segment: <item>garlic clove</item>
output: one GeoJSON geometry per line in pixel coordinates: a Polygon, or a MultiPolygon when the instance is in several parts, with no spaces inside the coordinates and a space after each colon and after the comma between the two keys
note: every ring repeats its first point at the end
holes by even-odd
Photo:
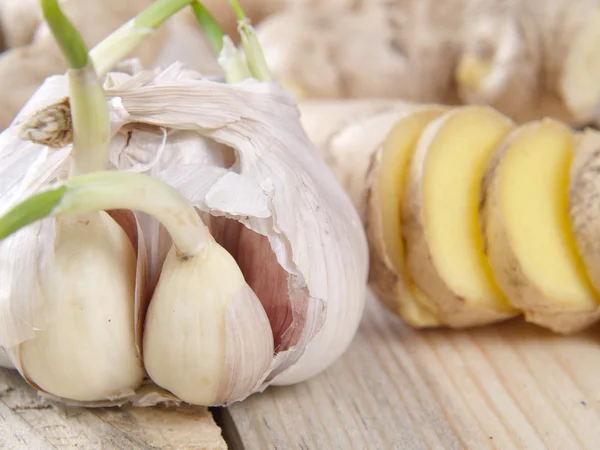
{"type": "Polygon", "coordinates": [[[149,376],[159,386],[168,390],[184,401],[207,406],[227,404],[244,398],[256,390],[268,374],[274,351],[272,334],[268,319],[256,296],[246,283],[233,257],[213,240],[198,256],[183,258],[172,247],[163,265],[159,280],[148,309],[144,333],[144,363],[149,376]]]}
{"type": "Polygon", "coordinates": [[[36,336],[21,343],[16,352],[19,356],[18,366],[25,379],[40,390],[55,396],[80,401],[94,401],[118,398],[132,393],[142,382],[145,373],[135,345],[134,312],[136,257],[135,251],[126,233],[106,212],[56,218],[56,234],[51,264],[40,265],[37,270],[41,293],[51,315],[42,329],[34,331],[36,336]]]}

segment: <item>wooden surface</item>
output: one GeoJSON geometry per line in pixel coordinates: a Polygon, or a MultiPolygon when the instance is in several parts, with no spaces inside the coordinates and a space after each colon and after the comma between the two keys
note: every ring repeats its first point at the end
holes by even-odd
{"type": "MultiPolygon", "coordinates": [[[[575,337],[560,337],[520,321],[465,332],[412,330],[370,301],[360,331],[350,350],[328,371],[308,382],[289,388],[272,388],[228,409],[245,449],[495,449],[600,449],[600,330],[590,331],[575,337]]],[[[229,445],[232,450],[242,445],[229,445]]]]}
{"type": "Polygon", "coordinates": [[[86,409],[60,406],[43,402],[33,389],[26,385],[15,371],[0,369],[0,448],[10,450],[81,449],[89,450],[102,449],[140,450],[145,449],[171,449],[175,450],[194,449],[219,450],[227,448],[219,429],[214,422],[211,414],[204,408],[183,407],[167,409],[158,407],[154,408],[112,408],[86,409]]]}
{"type": "MultiPolygon", "coordinates": [[[[501,325],[463,332],[449,331],[417,331],[410,329],[370,299],[361,328],[350,350],[329,370],[308,382],[292,387],[269,389],[227,409],[217,409],[216,413],[230,449],[260,450],[267,449],[409,449],[600,449],[600,330],[593,330],[574,337],[560,337],[518,320],[501,325]]],[[[81,448],[134,449],[218,449],[225,448],[218,429],[203,409],[181,408],[177,411],[158,408],[85,410],[44,405],[13,371],[0,371],[0,448],[12,449],[81,448]]]]}

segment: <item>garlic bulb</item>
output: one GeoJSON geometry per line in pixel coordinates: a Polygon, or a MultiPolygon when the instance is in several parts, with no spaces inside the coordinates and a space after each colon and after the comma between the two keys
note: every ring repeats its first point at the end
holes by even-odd
{"type": "MultiPolygon", "coordinates": [[[[5,238],[3,245],[18,248],[18,240],[45,254],[46,262],[58,257],[51,240],[32,231],[75,215],[117,210],[134,217],[138,247],[136,281],[140,295],[130,316],[148,380],[158,386],[153,397],[145,388],[123,398],[147,405],[166,398],[206,405],[227,405],[270,386],[301,382],[325,370],[347,349],[357,330],[364,307],[368,267],[368,248],[361,221],[351,202],[303,130],[294,98],[275,83],[246,79],[233,85],[215,81],[175,64],[164,69],[108,74],[104,86],[110,124],[109,171],[69,178],[69,168],[82,161],[68,141],[51,149],[42,143],[56,143],[56,135],[69,136],[69,121],[57,114],[49,124],[42,118],[58,104],[66,105],[67,76],[52,76],[42,85],[11,127],[0,136],[0,213],[8,211],[0,224],[9,224],[13,208],[45,205],[29,217],[34,223],[5,238]],[[34,136],[37,143],[23,140],[34,136]]],[[[0,346],[5,346],[17,363],[19,350],[40,330],[50,329],[57,304],[35,294],[16,306],[15,289],[0,289],[0,346]]],[[[31,268],[21,273],[7,271],[0,276],[14,285],[35,275],[31,268]]],[[[88,395],[68,395],[66,399],[101,404],[88,384],[88,395]]],[[[252,38],[242,41],[252,48],[252,38]]]]}
{"type": "MultiPolygon", "coordinates": [[[[357,212],[302,129],[297,108],[291,96],[276,85],[249,80],[235,85],[205,80],[198,74],[175,65],[164,70],[145,71],[132,75],[110,73],[106,85],[112,133],[111,160],[116,167],[138,168],[174,187],[199,210],[208,215],[211,232],[239,263],[260,251],[273,257],[272,273],[251,273],[255,265],[247,264],[242,272],[250,287],[258,296],[271,324],[272,340],[280,343],[268,368],[254,357],[252,370],[239,361],[264,343],[263,338],[243,339],[226,333],[210,344],[231,371],[209,381],[222,396],[215,396],[211,404],[225,404],[238,400],[271,384],[288,384],[302,381],[324,370],[346,350],[356,332],[363,311],[368,265],[366,240],[357,212]],[[144,145],[144,134],[148,129],[165,141],[163,145],[144,145]],[[269,283],[274,274],[283,278],[284,288],[270,292],[269,283]],[[123,147],[123,134],[137,137],[123,147]],[[246,390],[233,388],[243,384],[246,390]],[[173,154],[183,149],[181,157],[173,154]],[[226,379],[228,386],[219,385],[226,379]]],[[[10,189],[2,192],[3,197],[10,198],[13,192],[35,192],[38,186],[59,179],[69,161],[69,146],[51,152],[47,147],[19,139],[17,129],[27,116],[22,114],[19,120],[0,137],[5,142],[1,156],[16,160],[13,165],[23,164],[25,157],[37,160],[30,170],[15,174],[10,189]]],[[[160,274],[171,262],[164,260],[171,243],[163,227],[158,227],[154,219],[137,214],[144,237],[145,251],[156,256],[149,261],[149,273],[160,274]]],[[[42,110],[57,96],[52,93],[66,92],[63,75],[49,79],[31,100],[28,111],[42,110]]],[[[229,304],[225,315],[239,326],[252,313],[260,323],[260,314],[241,300],[229,304]]],[[[166,365],[161,369],[170,380],[154,381],[169,391],[178,383],[175,368],[166,365]]],[[[159,360],[164,354],[152,355],[152,339],[145,340],[144,359],[159,360]]],[[[10,295],[0,301],[0,318],[10,316],[10,295]]],[[[154,325],[153,311],[162,310],[159,302],[148,310],[146,326],[150,328],[154,325]]],[[[163,339],[180,339],[173,333],[179,330],[177,321],[163,339]]],[[[0,172],[0,180],[9,175],[0,172]]]]}
{"type": "MultiPolygon", "coordinates": [[[[186,137],[191,147],[205,142],[204,152],[219,155],[227,149],[234,149],[235,163],[225,168],[216,155],[212,163],[200,152],[184,162],[162,164],[158,162],[154,172],[156,177],[176,188],[200,210],[213,216],[224,217],[241,223],[254,240],[268,244],[278,264],[285,272],[288,295],[261,299],[266,310],[273,304],[276,310],[288,310],[291,318],[276,340],[287,334],[293,337],[277,353],[269,380],[273,384],[286,384],[303,380],[323,370],[345,350],[355,333],[363,308],[368,261],[366,239],[356,211],[328,168],[309,140],[300,124],[298,111],[292,97],[276,85],[249,80],[233,85],[204,80],[199,74],[184,70],[176,63],[163,71],[141,72],[132,76],[108,77],[106,93],[111,98],[111,116],[120,118],[121,126],[136,124],[133,128],[146,126],[191,131],[186,137]],[[215,148],[214,142],[226,147],[215,148]],[[203,160],[196,164],[194,157],[203,160]]],[[[139,144],[118,150],[132,155],[140,152],[139,144]]],[[[167,136],[163,155],[171,154],[170,143],[167,136]]]]}

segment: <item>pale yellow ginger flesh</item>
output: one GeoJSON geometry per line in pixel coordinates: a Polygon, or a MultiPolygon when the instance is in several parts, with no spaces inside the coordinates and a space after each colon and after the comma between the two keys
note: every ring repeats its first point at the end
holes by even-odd
{"type": "Polygon", "coordinates": [[[404,264],[404,251],[401,236],[401,217],[400,210],[405,191],[408,168],[415,146],[425,127],[442,113],[442,110],[426,110],[411,114],[402,120],[392,129],[383,146],[381,157],[381,167],[378,177],[379,199],[381,210],[383,235],[391,258],[397,268],[402,268],[404,264]]]}
{"type": "Polygon", "coordinates": [[[582,260],[577,251],[568,213],[568,192],[569,172],[574,150],[573,135],[568,128],[555,121],[545,121],[536,126],[524,127],[511,142],[501,160],[499,170],[499,204],[505,230],[513,252],[518,261],[525,276],[543,295],[557,306],[593,308],[598,299],[585,272],[582,260]]]}
{"type": "Polygon", "coordinates": [[[431,254],[437,272],[451,291],[471,306],[480,306],[502,311],[511,309],[507,300],[494,281],[491,268],[484,252],[483,241],[478,219],[478,206],[481,180],[494,150],[510,131],[514,124],[490,108],[468,108],[454,114],[444,122],[429,145],[423,173],[423,220],[431,254]]]}
{"type": "Polygon", "coordinates": [[[382,233],[387,253],[396,269],[396,273],[400,280],[397,285],[397,291],[400,312],[403,318],[409,323],[422,326],[439,324],[432,312],[432,302],[410,279],[405,260],[405,255],[402,240],[401,207],[404,198],[408,168],[416,144],[424,128],[434,119],[441,115],[443,111],[441,108],[418,111],[403,118],[390,132],[382,148],[380,170],[378,174],[378,199],[381,217],[382,233]]]}

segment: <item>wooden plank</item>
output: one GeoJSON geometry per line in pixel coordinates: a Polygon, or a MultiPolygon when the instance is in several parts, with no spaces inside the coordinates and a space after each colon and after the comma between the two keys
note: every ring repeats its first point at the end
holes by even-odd
{"type": "Polygon", "coordinates": [[[153,408],[106,408],[90,409],[70,407],[46,402],[31,388],[23,381],[16,371],[0,369],[0,448],[5,449],[16,449],[39,450],[61,448],[110,449],[138,450],[145,449],[195,449],[220,450],[228,448],[221,435],[221,431],[206,408],[196,408],[185,406],[174,408],[157,407],[153,408]]]}
{"type": "Polygon", "coordinates": [[[344,356],[326,372],[305,383],[290,387],[269,389],[229,408],[229,412],[246,449],[450,449],[597,449],[600,439],[600,335],[597,329],[576,336],[562,337],[517,320],[494,326],[465,331],[436,330],[419,331],[409,328],[370,298],[364,319],[354,343],[344,356]]]}
{"type": "MultiPolygon", "coordinates": [[[[353,345],[341,359],[323,374],[296,386],[271,388],[229,408],[217,410],[231,449],[472,449],[594,449],[600,441],[600,334],[595,330],[569,337],[561,337],[518,320],[495,326],[466,331],[431,330],[419,331],[409,328],[370,298],[365,316],[353,345]]],[[[119,449],[226,449],[219,429],[205,408],[117,408],[85,409],[46,404],[13,371],[1,370],[0,375],[0,447],[7,449],[100,448],[119,449]]]]}

